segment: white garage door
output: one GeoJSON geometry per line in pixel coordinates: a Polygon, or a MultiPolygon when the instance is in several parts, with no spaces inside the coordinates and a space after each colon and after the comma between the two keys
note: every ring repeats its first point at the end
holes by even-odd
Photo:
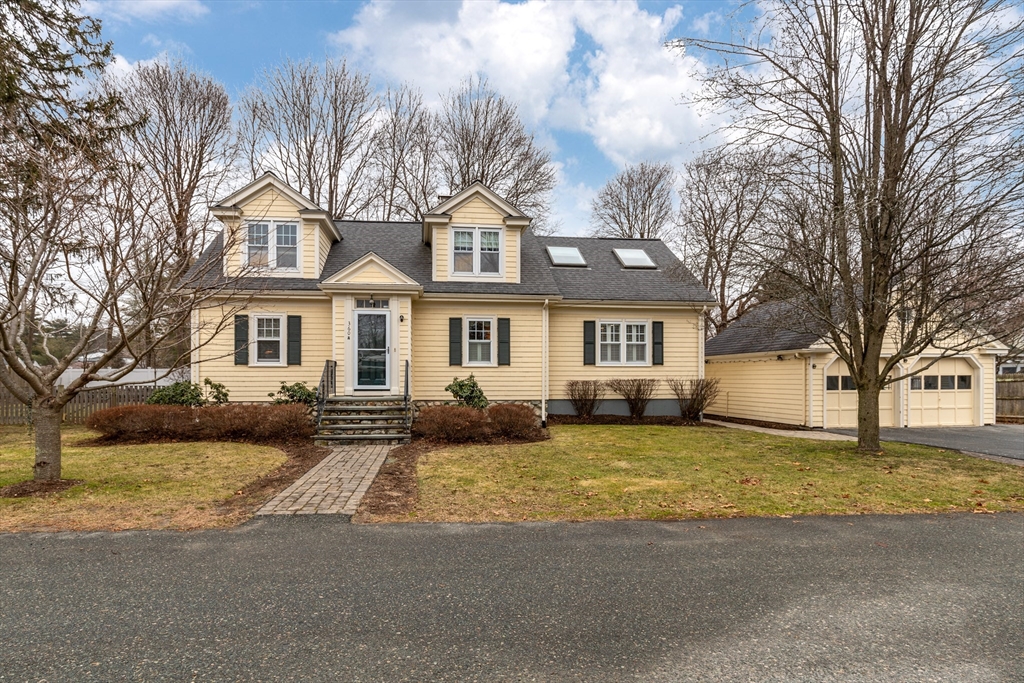
{"type": "MultiPolygon", "coordinates": [[[[957,358],[941,359],[920,374],[910,378],[908,426],[968,426],[974,424],[976,371],[966,360],[957,358]]],[[[915,369],[928,363],[919,361],[915,369]]]]}
{"type": "MultiPolygon", "coordinates": [[[[847,371],[844,363],[838,361],[829,369],[829,373],[826,377],[826,408],[828,428],[856,428],[858,424],[858,395],[852,380],[847,371]]],[[[893,388],[891,384],[879,393],[879,419],[881,427],[890,427],[895,425],[894,395],[893,388]]]]}

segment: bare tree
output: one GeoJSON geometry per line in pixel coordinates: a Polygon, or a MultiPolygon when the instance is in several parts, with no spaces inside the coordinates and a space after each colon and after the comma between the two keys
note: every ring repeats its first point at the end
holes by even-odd
{"type": "Polygon", "coordinates": [[[235,149],[231,120],[232,111],[228,95],[223,85],[208,75],[196,72],[183,62],[157,62],[137,64],[127,76],[109,85],[124,102],[130,118],[142,122],[123,138],[126,146],[121,153],[145,169],[145,181],[158,192],[161,212],[176,238],[175,257],[190,264],[198,255],[194,249],[203,247],[211,218],[207,207],[219,196],[235,159],[235,149]]]}
{"type": "Polygon", "coordinates": [[[451,191],[458,191],[475,181],[482,182],[532,218],[534,231],[543,234],[550,231],[550,194],[556,184],[556,176],[549,152],[539,145],[520,119],[516,106],[490,88],[485,80],[471,78],[446,95],[438,121],[442,148],[440,156],[441,177],[451,191]]]}
{"type": "Polygon", "coordinates": [[[734,134],[739,143],[773,147],[787,154],[781,219],[774,242],[764,245],[766,259],[798,294],[791,300],[803,325],[822,334],[848,367],[858,392],[858,446],[864,451],[879,451],[879,391],[907,371],[928,346],[953,355],[989,339],[983,328],[987,309],[1019,293],[1024,282],[1021,225],[1024,184],[1024,25],[1016,3],[963,0],[881,0],[859,3],[836,0],[794,0],[763,4],[763,16],[749,37],[730,43],[693,39],[681,45],[713,52],[721,61],[707,72],[707,98],[735,113],[734,134]]]}
{"type": "Polygon", "coordinates": [[[408,84],[387,90],[383,97],[381,119],[374,135],[371,156],[371,172],[374,179],[374,204],[369,214],[384,221],[399,220],[420,221],[424,212],[437,200],[439,174],[438,157],[440,143],[436,116],[425,107],[421,93],[408,84]]]}
{"type": "Polygon", "coordinates": [[[254,178],[269,170],[281,175],[282,179],[336,218],[356,218],[363,215],[372,202],[368,172],[378,99],[370,85],[369,76],[350,68],[346,62],[329,59],[322,63],[286,61],[282,66],[264,71],[259,81],[245,93],[240,104],[238,132],[243,148],[243,158],[254,178]]]}
{"type": "Polygon", "coordinates": [[[671,223],[673,211],[673,188],[675,172],[670,164],[644,161],[636,165],[628,166],[606,182],[592,202],[590,221],[594,236],[607,237],[651,239],[658,239],[671,223]]]}
{"type": "Polygon", "coordinates": [[[707,313],[708,331],[718,334],[757,303],[764,265],[759,252],[749,247],[763,244],[768,226],[774,185],[770,170],[774,164],[771,152],[759,150],[737,150],[721,147],[704,152],[684,166],[683,183],[680,191],[679,240],[685,263],[701,280],[702,284],[718,298],[719,308],[707,313]]]}

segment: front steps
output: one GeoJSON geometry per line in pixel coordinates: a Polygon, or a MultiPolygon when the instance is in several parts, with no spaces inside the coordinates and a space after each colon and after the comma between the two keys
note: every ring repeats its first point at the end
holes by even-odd
{"type": "Polygon", "coordinates": [[[383,398],[334,396],[325,399],[323,410],[319,420],[315,441],[324,445],[336,445],[348,443],[408,443],[410,439],[411,417],[411,405],[407,405],[405,398],[383,398]]]}

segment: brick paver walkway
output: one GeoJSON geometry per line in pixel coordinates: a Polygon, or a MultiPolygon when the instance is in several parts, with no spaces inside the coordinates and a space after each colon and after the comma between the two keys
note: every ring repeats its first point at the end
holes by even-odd
{"type": "Polygon", "coordinates": [[[261,508],[256,515],[329,514],[353,515],[393,446],[378,444],[336,447],[328,456],[286,489],[261,508]]]}

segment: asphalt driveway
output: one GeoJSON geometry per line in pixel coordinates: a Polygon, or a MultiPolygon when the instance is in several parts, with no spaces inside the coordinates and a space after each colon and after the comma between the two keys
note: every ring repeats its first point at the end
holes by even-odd
{"type": "MultiPolygon", "coordinates": [[[[903,428],[881,428],[880,435],[882,440],[925,445],[949,449],[1024,460],[1024,424],[1000,424],[980,427],[903,428]]],[[[832,429],[826,431],[856,436],[856,429],[832,429]]]]}
{"type": "Polygon", "coordinates": [[[418,681],[1024,681],[1024,515],[962,515],[723,520],[702,522],[478,525],[348,525],[333,517],[263,518],[236,530],[195,533],[152,532],[0,536],[0,681],[240,680],[418,681]]]}

